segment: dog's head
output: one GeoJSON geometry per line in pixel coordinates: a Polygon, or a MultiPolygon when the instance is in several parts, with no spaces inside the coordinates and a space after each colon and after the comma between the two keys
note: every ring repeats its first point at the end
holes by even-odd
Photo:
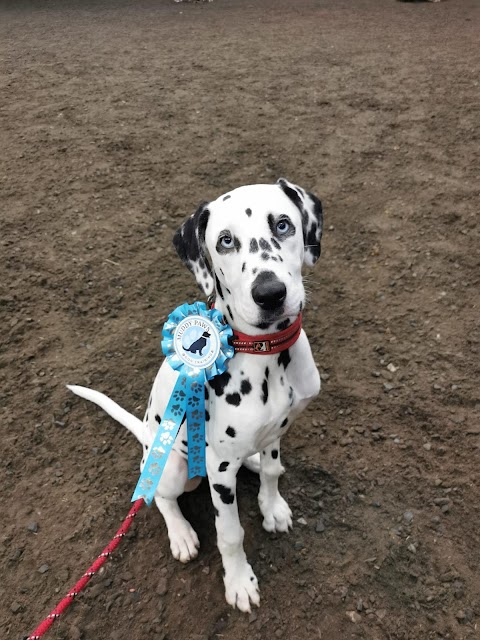
{"type": "Polygon", "coordinates": [[[323,217],[321,202],[317,197],[284,179],[279,179],[275,185],[258,184],[238,188],[212,202],[203,204],[186,221],[175,234],[173,242],[179,256],[195,276],[198,284],[207,296],[216,291],[218,308],[227,315],[227,320],[240,331],[249,331],[253,327],[264,330],[296,317],[304,307],[305,295],[301,272],[303,263],[313,266],[320,256],[323,217]]]}

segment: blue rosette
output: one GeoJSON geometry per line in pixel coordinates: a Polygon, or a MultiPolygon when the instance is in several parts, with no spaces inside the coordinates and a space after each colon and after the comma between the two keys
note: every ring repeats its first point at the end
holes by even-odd
{"type": "Polygon", "coordinates": [[[187,419],[188,461],[188,478],[206,475],[205,446],[205,393],[204,388],[207,381],[226,371],[229,359],[234,356],[234,349],[229,343],[232,333],[231,327],[225,323],[222,315],[217,309],[208,309],[204,302],[196,302],[177,307],[169,316],[163,327],[161,344],[163,352],[170,366],[179,374],[132,498],[132,502],[142,497],[147,505],[151,504],[166,463],[185,415],[187,419]]]}

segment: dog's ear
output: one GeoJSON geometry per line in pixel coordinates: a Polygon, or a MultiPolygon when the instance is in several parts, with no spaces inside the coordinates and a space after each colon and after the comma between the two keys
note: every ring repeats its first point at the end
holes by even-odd
{"type": "Polygon", "coordinates": [[[321,240],[323,228],[323,213],[321,201],[313,194],[290,182],[281,177],[276,183],[301,212],[302,218],[303,236],[305,249],[304,260],[307,265],[312,266],[316,263],[320,256],[321,252],[321,240]]]}
{"type": "Polygon", "coordinates": [[[210,213],[208,207],[208,203],[202,203],[198,208],[196,212],[189,217],[176,232],[173,239],[173,244],[177,253],[183,262],[194,275],[199,286],[208,297],[212,293],[214,286],[212,271],[207,255],[205,244],[205,235],[210,213]]]}

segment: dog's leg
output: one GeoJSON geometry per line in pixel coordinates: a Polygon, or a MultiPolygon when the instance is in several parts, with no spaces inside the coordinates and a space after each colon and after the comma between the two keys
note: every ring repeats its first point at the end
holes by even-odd
{"type": "Polygon", "coordinates": [[[210,446],[207,450],[207,470],[216,518],[217,542],[222,558],[225,573],[224,578],[226,600],[231,605],[245,612],[251,612],[251,604],[259,605],[260,599],[257,579],[247,559],[243,546],[244,531],[240,523],[236,498],[236,477],[239,467],[239,461],[226,461],[219,458],[210,446]]]}
{"type": "Polygon", "coordinates": [[[260,480],[261,484],[258,499],[261,512],[264,517],[263,524],[264,529],[270,532],[278,531],[281,532],[287,532],[292,525],[292,513],[287,503],[280,494],[278,488],[278,482],[279,476],[285,472],[280,460],[280,438],[262,451],[261,460],[260,480]]]}
{"type": "Polygon", "coordinates": [[[186,563],[198,556],[199,541],[196,533],[190,524],[184,517],[180,510],[177,500],[180,495],[184,492],[188,477],[187,463],[174,449],[169,456],[155,495],[155,502],[165,520],[169,537],[171,551],[174,558],[186,563]]]}

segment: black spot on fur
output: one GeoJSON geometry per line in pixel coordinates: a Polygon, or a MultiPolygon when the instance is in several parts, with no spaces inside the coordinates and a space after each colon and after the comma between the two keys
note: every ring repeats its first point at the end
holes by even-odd
{"type": "Polygon", "coordinates": [[[250,246],[249,251],[250,253],[254,253],[258,252],[258,244],[256,239],[254,238],[252,238],[250,242],[250,246]]]}
{"type": "Polygon", "coordinates": [[[274,449],[273,451],[272,449],[271,455],[273,459],[277,459],[279,454],[278,450],[274,449]]]}
{"type": "Polygon", "coordinates": [[[239,252],[241,248],[241,243],[239,239],[238,239],[235,235],[233,239],[234,241],[234,246],[237,252],[239,252]]]}
{"type": "Polygon", "coordinates": [[[284,379],[282,375],[280,378],[280,382],[283,387],[284,384],[284,379]]]}
{"type": "Polygon", "coordinates": [[[181,441],[183,446],[187,447],[188,446],[188,442],[185,440],[183,440],[181,441]]]}
{"type": "Polygon", "coordinates": [[[229,462],[227,461],[223,462],[219,465],[219,472],[223,472],[226,471],[229,465],[229,462]]]}
{"type": "Polygon", "coordinates": [[[223,197],[223,201],[225,201],[230,198],[231,198],[231,195],[226,195],[223,197]]]}
{"type": "Polygon", "coordinates": [[[232,322],[234,321],[234,317],[230,307],[227,303],[226,308],[230,316],[232,322]]]}
{"type": "Polygon", "coordinates": [[[218,294],[223,301],[224,298],[223,291],[219,280],[216,274],[215,273],[215,277],[216,289],[218,294]]]}
{"type": "Polygon", "coordinates": [[[263,330],[268,328],[269,326],[270,328],[271,323],[267,322],[261,322],[256,325],[258,328],[263,330]]]}
{"type": "Polygon", "coordinates": [[[229,426],[228,428],[227,426],[226,433],[227,435],[233,438],[236,436],[236,432],[234,428],[229,426]]]}
{"type": "Polygon", "coordinates": [[[272,236],[271,241],[272,245],[277,249],[280,249],[281,247],[280,243],[274,238],[272,236]]]}
{"type": "Polygon", "coordinates": [[[213,487],[216,492],[219,493],[221,499],[224,504],[233,504],[235,497],[234,493],[232,493],[231,489],[221,484],[214,484],[213,487]]]}
{"type": "Polygon", "coordinates": [[[208,410],[205,410],[205,419],[207,423],[210,419],[210,415],[208,410]]]}
{"type": "Polygon", "coordinates": [[[158,414],[156,414],[155,417],[155,421],[156,423],[160,423],[161,421],[161,416],[158,414]]]}
{"type": "Polygon", "coordinates": [[[248,207],[245,211],[245,213],[248,214],[246,215],[250,217],[252,214],[252,210],[249,208],[248,207]]]}
{"type": "Polygon", "coordinates": [[[228,384],[232,376],[227,371],[222,374],[216,376],[209,381],[209,385],[215,392],[216,396],[222,396],[225,390],[225,388],[228,384]]]}
{"type": "Polygon", "coordinates": [[[246,267],[246,263],[244,262],[242,265],[242,272],[244,272],[246,267]]]}
{"type": "Polygon", "coordinates": [[[219,512],[217,508],[215,506],[214,509],[214,513],[215,517],[219,517],[219,512]]]}
{"type": "Polygon", "coordinates": [[[266,252],[264,252],[261,254],[261,258],[265,261],[268,261],[270,259],[270,255],[266,252]]]}
{"type": "Polygon", "coordinates": [[[293,404],[293,398],[294,394],[293,389],[290,385],[289,390],[289,394],[290,406],[294,405],[293,404]]]}
{"type": "Polygon", "coordinates": [[[272,251],[272,247],[271,246],[264,238],[260,238],[259,243],[260,248],[264,251],[268,252],[272,251]]]}
{"type": "Polygon", "coordinates": [[[288,348],[287,350],[282,351],[279,356],[278,359],[278,364],[283,366],[285,370],[288,366],[291,360],[291,359],[288,348]]]}
{"type": "Polygon", "coordinates": [[[283,428],[287,426],[288,422],[288,418],[285,418],[283,422],[281,423],[280,428],[283,428]]]}
{"type": "Polygon", "coordinates": [[[268,381],[269,375],[269,369],[270,368],[266,367],[265,372],[265,377],[268,381]]]}
{"type": "Polygon", "coordinates": [[[281,331],[287,328],[290,324],[290,320],[287,318],[278,324],[277,327],[278,330],[281,331]]]}
{"type": "Polygon", "coordinates": [[[235,393],[227,394],[226,397],[226,402],[234,406],[238,406],[241,402],[241,397],[239,393],[237,392],[233,392],[235,393]]]}
{"type": "Polygon", "coordinates": [[[240,390],[243,395],[246,395],[250,393],[252,389],[252,385],[248,379],[245,379],[241,381],[240,390]]]}
{"type": "Polygon", "coordinates": [[[145,445],[145,450],[148,451],[149,447],[149,445],[145,445]]]}
{"type": "Polygon", "coordinates": [[[264,379],[262,385],[262,400],[263,404],[266,404],[268,400],[268,383],[267,379],[264,379]]]}
{"type": "Polygon", "coordinates": [[[209,392],[207,386],[205,386],[204,389],[205,394],[203,395],[205,395],[205,399],[208,400],[209,398],[209,392]]]}
{"type": "Polygon", "coordinates": [[[252,269],[252,273],[254,276],[257,272],[257,268],[253,268],[255,269],[252,269]]]}

